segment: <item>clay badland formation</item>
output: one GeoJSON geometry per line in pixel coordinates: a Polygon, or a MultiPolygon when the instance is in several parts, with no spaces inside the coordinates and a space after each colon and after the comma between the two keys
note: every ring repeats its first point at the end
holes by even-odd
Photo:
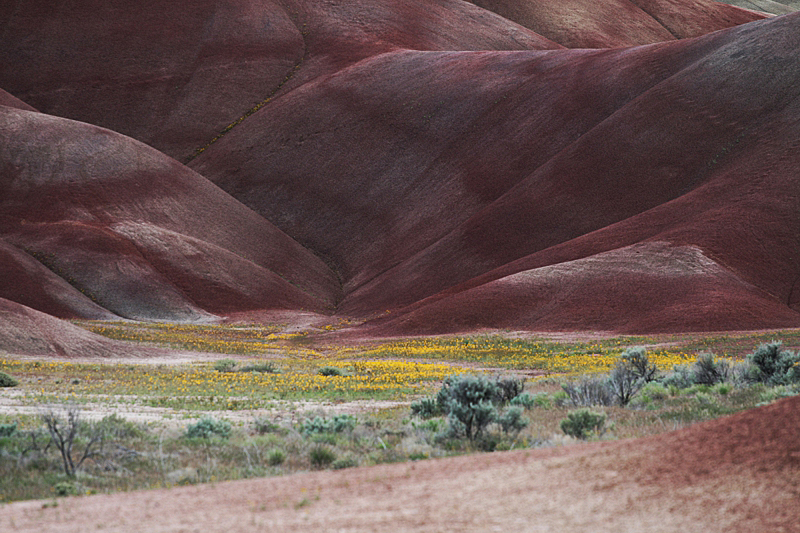
{"type": "Polygon", "coordinates": [[[308,2],[303,0],[163,2],[38,1],[6,2],[0,9],[0,261],[3,310],[28,308],[60,318],[204,321],[253,312],[314,313],[366,320],[358,334],[377,335],[460,332],[491,328],[633,332],[733,330],[800,326],[800,213],[796,179],[800,161],[800,15],[777,16],[705,0],[626,0],[549,2],[486,0],[308,2]]]}

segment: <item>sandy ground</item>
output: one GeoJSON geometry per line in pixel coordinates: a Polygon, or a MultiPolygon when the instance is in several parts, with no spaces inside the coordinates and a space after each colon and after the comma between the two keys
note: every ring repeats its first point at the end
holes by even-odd
{"type": "Polygon", "coordinates": [[[393,532],[486,531],[567,532],[800,532],[800,398],[790,398],[762,408],[651,438],[529,451],[506,452],[336,471],[314,472],[290,476],[129,493],[61,499],[55,507],[45,500],[9,504],[0,508],[0,531],[39,532],[265,532],[276,531],[393,532]]]}

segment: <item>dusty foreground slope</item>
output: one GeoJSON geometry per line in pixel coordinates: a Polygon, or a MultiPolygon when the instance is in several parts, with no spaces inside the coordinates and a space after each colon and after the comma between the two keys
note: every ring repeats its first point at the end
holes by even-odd
{"type": "Polygon", "coordinates": [[[61,318],[123,318],[139,320],[207,321],[262,312],[337,315],[368,322],[357,335],[470,332],[483,329],[598,330],[626,333],[800,327],[800,212],[797,179],[800,162],[800,13],[774,17],[706,0],[414,1],[203,0],[195,3],[142,1],[124,3],[32,0],[0,7],[0,297],[61,318]]]}
{"type": "Polygon", "coordinates": [[[797,532],[800,515],[800,398],[796,398],[654,438],[544,450],[509,452],[249,481],[61,500],[57,508],[43,508],[42,502],[15,503],[0,508],[0,529],[21,532],[228,532],[302,531],[427,532],[445,531],[604,532],[797,532]]]}

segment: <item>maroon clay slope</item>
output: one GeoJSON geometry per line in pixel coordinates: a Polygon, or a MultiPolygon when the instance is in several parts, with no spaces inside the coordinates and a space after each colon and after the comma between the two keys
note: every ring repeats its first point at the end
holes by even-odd
{"type": "Polygon", "coordinates": [[[673,247],[663,242],[648,242],[550,266],[527,270],[430,300],[394,316],[374,321],[366,328],[353,333],[381,336],[457,333],[486,329],[541,331],[609,331],[623,334],[690,331],[745,330],[800,326],[800,314],[756,287],[746,282],[704,255],[698,248],[690,246],[673,247]]]}
{"type": "MultiPolygon", "coordinates": [[[[710,43],[697,43],[692,47],[641,48],[633,50],[469,53],[397,52],[366,60],[331,77],[306,84],[248,119],[190,165],[305,245],[329,258],[337,267],[349,293],[448,234],[639,95],[698,60],[715,47],[710,43]]],[[[450,277],[448,259],[441,259],[441,276],[450,277]]],[[[416,290],[408,295],[413,298],[428,296],[416,290]]],[[[397,298],[391,290],[385,298],[397,298]]]]}
{"type": "Polygon", "coordinates": [[[125,357],[139,357],[157,355],[164,355],[164,351],[150,347],[132,346],[128,343],[112,340],[89,332],[70,323],[0,297],[0,354],[25,355],[65,358],[73,357],[94,358],[125,357]]]}
{"type": "Polygon", "coordinates": [[[402,47],[425,49],[506,49],[551,48],[559,46],[518,25],[458,0],[430,1],[383,1],[361,0],[343,3],[257,0],[146,1],[111,3],[100,0],[31,0],[21,4],[5,3],[0,9],[0,47],[4,55],[0,67],[0,86],[44,112],[99,125],[141,140],[176,158],[185,159],[216,136],[221,130],[273,94],[300,70],[306,78],[329,72],[368,56],[402,47]]]}
{"type": "Polygon", "coordinates": [[[300,308],[319,310],[331,307],[338,296],[338,281],[322,262],[283,233],[200,176],[143,144],[102,128],[32,112],[0,107],[0,163],[3,193],[0,231],[7,241],[35,256],[41,263],[111,311],[125,317],[147,319],[198,319],[213,313],[235,310],[300,308]]]}
{"type": "Polygon", "coordinates": [[[546,2],[535,0],[469,0],[475,4],[520,24],[569,48],[598,48],[640,45],[696,36],[764,18],[756,13],[708,0],[563,0],[556,2],[546,2]]]}
{"type": "Polygon", "coordinates": [[[87,296],[58,276],[30,255],[0,239],[0,270],[2,277],[0,284],[0,297],[62,318],[114,319],[119,317],[101,307],[87,296]]]}
{"type": "Polygon", "coordinates": [[[0,106],[4,106],[11,107],[24,110],[32,111],[36,111],[36,109],[3,90],[0,88],[0,106]]]}
{"type": "MultiPolygon", "coordinates": [[[[491,269],[590,233],[571,253],[568,244],[560,249],[559,261],[572,260],[651,237],[681,244],[697,244],[714,259],[734,269],[734,275],[765,290],[784,305],[798,306],[794,286],[799,275],[796,261],[798,216],[794,198],[784,192],[793,189],[798,164],[798,89],[792,81],[798,69],[796,53],[799,18],[793,15],[736,29],[689,44],[715,42],[719,49],[632,102],[550,161],[504,196],[427,250],[353,294],[343,309],[369,306],[386,309],[399,301],[408,303],[491,269]],[[650,210],[650,216],[603,231],[598,230],[650,210]],[[382,299],[382,295],[402,295],[400,300],[382,299]],[[751,87],[759,85],[758,94],[752,94],[751,87]]],[[[532,265],[517,265],[518,271],[554,263],[531,261],[532,265]]]]}

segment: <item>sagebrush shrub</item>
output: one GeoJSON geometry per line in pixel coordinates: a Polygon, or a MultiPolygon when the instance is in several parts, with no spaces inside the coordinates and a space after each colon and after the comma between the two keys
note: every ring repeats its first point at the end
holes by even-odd
{"type": "Polygon", "coordinates": [[[606,378],[596,378],[584,378],[577,382],[563,384],[562,388],[567,397],[567,403],[576,407],[603,406],[613,405],[615,400],[613,391],[611,389],[606,378]]]}
{"type": "Polygon", "coordinates": [[[4,372],[0,372],[0,387],[14,387],[18,386],[19,382],[15,378],[8,374],[4,372]]]}
{"type": "Polygon", "coordinates": [[[506,404],[521,394],[523,390],[525,379],[523,378],[516,378],[512,376],[500,376],[494,380],[496,387],[496,393],[495,401],[501,404],[506,404]]]}
{"type": "Polygon", "coordinates": [[[602,433],[606,418],[606,414],[591,411],[587,409],[580,409],[567,414],[567,418],[563,419],[560,425],[563,432],[568,435],[581,439],[586,439],[593,435],[598,435],[602,433]]]}
{"type": "Polygon", "coordinates": [[[505,433],[517,433],[528,426],[528,421],[523,416],[523,408],[519,406],[513,406],[506,409],[497,419],[498,422],[505,433]]]}
{"type": "Polygon", "coordinates": [[[353,415],[341,414],[328,419],[318,416],[313,418],[308,418],[303,421],[301,425],[301,432],[307,435],[331,433],[340,433],[354,429],[357,423],[357,419],[353,415]]]}
{"type": "Polygon", "coordinates": [[[627,405],[631,400],[645,384],[644,379],[639,376],[637,371],[626,360],[619,360],[615,365],[609,376],[608,385],[617,403],[622,406],[627,405]]]}
{"type": "Polygon", "coordinates": [[[216,371],[221,372],[234,372],[236,368],[237,363],[235,360],[226,358],[218,361],[214,363],[213,367],[216,371]]]}
{"type": "Polygon", "coordinates": [[[420,418],[427,419],[442,415],[442,413],[437,402],[434,398],[427,397],[411,402],[411,409],[412,415],[422,417],[420,418]]]}
{"type": "Polygon", "coordinates": [[[625,350],[621,356],[621,360],[635,375],[646,383],[655,380],[657,373],[657,369],[656,365],[650,362],[644,347],[633,347],[625,350]]]}
{"type": "Polygon", "coordinates": [[[773,342],[760,345],[753,353],[747,356],[747,360],[753,367],[751,374],[752,379],[771,385],[785,385],[800,382],[800,353],[796,353],[789,350],[782,350],[782,342],[773,342]]]}
{"type": "Polygon", "coordinates": [[[271,362],[266,362],[262,363],[255,363],[243,366],[238,370],[241,372],[274,373],[280,373],[280,369],[275,363],[271,362]]]}
{"type": "Polygon", "coordinates": [[[730,366],[728,362],[724,360],[717,360],[713,354],[709,353],[700,353],[692,366],[693,376],[692,380],[695,384],[708,385],[713,385],[724,382],[729,378],[730,372],[730,366]]]}
{"type": "Polygon", "coordinates": [[[493,401],[500,397],[497,383],[482,376],[467,375],[449,376],[444,380],[442,388],[437,395],[437,404],[447,417],[451,432],[454,436],[463,435],[472,440],[481,434],[487,426],[495,420],[497,414],[493,401]]]}
{"type": "Polygon", "coordinates": [[[534,396],[527,392],[519,395],[514,398],[509,402],[511,406],[518,406],[522,407],[526,409],[531,409],[536,406],[541,406],[542,401],[541,398],[543,397],[545,401],[549,401],[548,400],[546,393],[541,393],[534,396]]]}
{"type": "Polygon", "coordinates": [[[324,366],[319,369],[318,373],[323,376],[348,376],[349,374],[347,371],[341,368],[333,366],[324,366]]]}
{"type": "Polygon", "coordinates": [[[204,417],[198,422],[187,427],[186,436],[190,438],[198,438],[209,439],[215,436],[222,438],[229,438],[231,431],[231,424],[224,420],[217,420],[210,417],[204,417]]]}

